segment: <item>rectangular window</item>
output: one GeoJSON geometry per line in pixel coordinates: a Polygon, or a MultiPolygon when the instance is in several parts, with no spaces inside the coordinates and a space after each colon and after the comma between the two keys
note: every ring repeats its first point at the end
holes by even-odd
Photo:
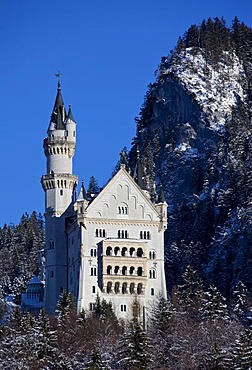
{"type": "Polygon", "coordinates": [[[126,312],[126,305],[121,305],[121,312],[126,312]]]}

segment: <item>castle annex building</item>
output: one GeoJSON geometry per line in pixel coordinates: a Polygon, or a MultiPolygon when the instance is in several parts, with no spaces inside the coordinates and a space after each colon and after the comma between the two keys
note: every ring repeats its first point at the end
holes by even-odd
{"type": "Polygon", "coordinates": [[[136,299],[141,308],[148,309],[159,294],[166,297],[166,289],[164,267],[164,232],[167,226],[167,205],[162,194],[156,203],[152,202],[144,184],[140,159],[138,158],[134,177],[126,170],[122,154],[120,169],[97,196],[88,198],[83,183],[80,188],[79,194],[75,196],[78,181],[78,177],[72,174],[72,165],[76,144],[76,124],[71,109],[66,113],[62,96],[60,83],[58,83],[58,90],[47,134],[43,144],[47,163],[47,173],[43,175],[41,180],[45,195],[45,216],[46,238],[45,253],[46,263],[45,308],[48,314],[54,314],[59,297],[63,290],[73,293],[78,310],[94,311],[97,294],[111,304],[118,317],[128,319],[132,314],[132,304],[136,299]]]}

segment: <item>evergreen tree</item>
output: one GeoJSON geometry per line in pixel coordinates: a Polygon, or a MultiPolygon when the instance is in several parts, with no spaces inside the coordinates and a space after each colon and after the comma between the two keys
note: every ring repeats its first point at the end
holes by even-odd
{"type": "Polygon", "coordinates": [[[200,311],[203,319],[208,319],[217,322],[229,319],[227,307],[226,300],[221,294],[215,286],[211,285],[208,290],[205,294],[205,298],[204,298],[202,307],[200,311]]]}
{"type": "Polygon", "coordinates": [[[251,369],[252,367],[252,332],[251,327],[250,329],[246,329],[245,332],[241,333],[240,337],[236,341],[233,352],[234,358],[234,364],[232,368],[236,370],[251,369]]]}
{"type": "Polygon", "coordinates": [[[88,199],[92,200],[99,194],[100,190],[98,183],[94,176],[91,176],[90,178],[88,187],[87,192],[88,199]]]}
{"type": "Polygon", "coordinates": [[[172,326],[172,319],[175,314],[175,309],[170,301],[161,296],[159,296],[153,307],[151,318],[151,325],[152,331],[163,336],[164,336],[169,327],[172,326]]]}
{"type": "Polygon", "coordinates": [[[151,357],[150,350],[149,339],[146,333],[143,329],[137,318],[134,318],[129,324],[129,325],[125,332],[119,341],[118,354],[119,358],[118,363],[120,370],[140,370],[149,369],[151,362],[151,357]]]}
{"type": "Polygon", "coordinates": [[[192,315],[197,314],[202,305],[204,293],[202,281],[197,277],[196,271],[192,269],[190,265],[188,265],[185,271],[182,276],[183,284],[178,286],[178,292],[177,290],[178,299],[180,306],[186,310],[192,315]]]}

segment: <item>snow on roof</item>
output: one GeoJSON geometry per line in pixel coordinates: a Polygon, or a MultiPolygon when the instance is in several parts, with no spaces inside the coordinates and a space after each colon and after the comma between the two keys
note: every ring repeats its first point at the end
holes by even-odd
{"type": "Polygon", "coordinates": [[[27,285],[30,284],[43,284],[42,281],[37,277],[39,276],[34,275],[28,283],[27,285]]]}

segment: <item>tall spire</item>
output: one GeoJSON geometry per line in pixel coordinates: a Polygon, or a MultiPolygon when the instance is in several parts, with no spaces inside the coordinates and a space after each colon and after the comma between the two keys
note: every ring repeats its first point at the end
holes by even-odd
{"type": "Polygon", "coordinates": [[[137,183],[142,190],[146,190],[146,184],[144,180],[145,177],[144,174],[143,168],[141,163],[140,154],[139,148],[137,148],[137,159],[136,164],[134,177],[137,183]]]}
{"type": "Polygon", "coordinates": [[[65,129],[65,124],[64,124],[66,116],[66,111],[64,105],[64,103],[61,92],[61,86],[59,77],[60,75],[59,73],[55,75],[58,77],[58,84],[57,93],[56,97],[55,102],[51,116],[50,124],[49,126],[51,130],[53,128],[57,130],[64,129],[65,129]]]}

